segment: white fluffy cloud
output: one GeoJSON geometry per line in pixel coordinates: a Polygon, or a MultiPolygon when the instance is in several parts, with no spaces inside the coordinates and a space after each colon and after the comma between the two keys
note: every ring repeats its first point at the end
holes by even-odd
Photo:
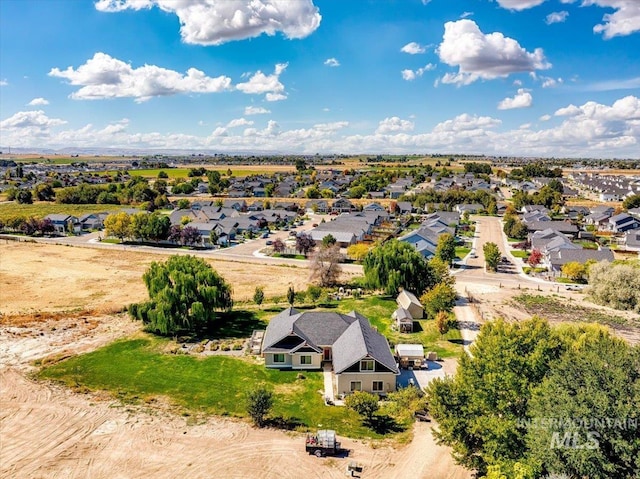
{"type": "Polygon", "coordinates": [[[287,68],[288,64],[284,64],[276,64],[273,75],[266,75],[260,71],[258,71],[252,75],[247,82],[237,84],[236,88],[246,94],[265,94],[266,101],[277,101],[287,99],[284,86],[279,80],[280,74],[287,68]]]}
{"type": "Polygon", "coordinates": [[[496,0],[499,5],[504,8],[512,10],[523,10],[531,8],[541,4],[547,0],[496,0]]]}
{"type": "MultiPolygon", "coordinates": [[[[89,124],[77,129],[64,129],[65,120],[49,118],[41,111],[20,112],[0,122],[1,135],[3,144],[32,149],[73,147],[80,148],[113,147],[123,151],[166,150],[233,152],[296,153],[306,154],[323,153],[414,153],[419,150],[446,153],[453,151],[493,155],[557,156],[576,157],[637,157],[640,150],[640,98],[628,96],[606,105],[591,101],[580,106],[570,105],[555,112],[557,120],[545,129],[536,129],[535,123],[525,123],[502,132],[501,120],[491,117],[462,114],[438,124],[430,130],[420,131],[410,130],[408,121],[392,117],[379,122],[375,131],[362,134],[348,134],[344,131],[350,124],[346,121],[316,124],[307,128],[284,130],[274,121],[233,133],[224,126],[219,126],[206,137],[172,132],[155,132],[143,133],[131,132],[132,124],[125,118],[100,127],[89,124]]],[[[543,115],[538,121],[545,122],[551,119],[551,115],[543,115]]]]}
{"type": "Polygon", "coordinates": [[[624,36],[629,35],[640,30],[640,3],[636,0],[583,0],[582,6],[594,5],[606,8],[612,8],[616,10],[614,13],[608,13],[603,16],[603,23],[596,25],[593,29],[595,33],[602,33],[605,39],[609,39],[618,36],[624,36]]]}
{"type": "Polygon", "coordinates": [[[120,12],[128,9],[135,10],[149,9],[156,6],[164,12],[175,14],[180,22],[180,30],[183,41],[190,44],[209,45],[219,45],[229,41],[240,40],[259,36],[263,34],[274,35],[278,32],[282,32],[286,38],[294,39],[307,37],[317,29],[321,21],[321,15],[312,0],[226,0],[222,1],[210,0],[98,0],[95,4],[96,9],[103,12],[120,12]]]}
{"type": "Polygon", "coordinates": [[[407,81],[411,81],[417,78],[423,76],[424,72],[434,70],[436,67],[436,65],[430,63],[416,70],[406,69],[401,71],[402,78],[407,81]]]}
{"type": "Polygon", "coordinates": [[[559,78],[555,79],[550,77],[545,77],[543,76],[539,78],[542,82],[542,87],[545,88],[552,88],[557,86],[563,83],[565,81],[561,78],[559,78]]]}
{"type": "Polygon", "coordinates": [[[0,79],[0,87],[4,86],[8,86],[9,84],[7,80],[6,79],[2,79],[1,81],[0,79]]]}
{"type": "Polygon", "coordinates": [[[30,106],[44,106],[49,104],[49,101],[44,98],[40,97],[39,97],[31,100],[27,105],[30,106]]]}
{"type": "Polygon", "coordinates": [[[340,66],[340,62],[335,58],[327,58],[329,59],[325,60],[324,65],[332,67],[336,67],[340,66]]]}
{"type": "Polygon", "coordinates": [[[229,122],[226,126],[227,128],[231,128],[243,126],[250,126],[254,124],[254,122],[250,120],[246,120],[245,118],[240,118],[238,119],[234,119],[229,122]]]}
{"type": "Polygon", "coordinates": [[[26,111],[18,112],[12,116],[0,122],[0,129],[14,130],[21,129],[28,129],[47,130],[52,127],[59,126],[67,123],[65,120],[52,118],[47,117],[44,111],[40,110],[34,111],[26,111]]]}
{"type": "Polygon", "coordinates": [[[518,89],[517,94],[513,98],[509,97],[502,100],[498,105],[498,109],[503,110],[525,108],[530,107],[532,103],[533,99],[531,94],[528,90],[520,88],[522,89],[518,89]]]}
{"type": "Polygon", "coordinates": [[[546,60],[542,49],[538,48],[531,52],[526,51],[517,41],[498,32],[483,34],[475,22],[467,19],[454,22],[447,22],[442,42],[437,50],[441,61],[451,66],[458,66],[458,73],[448,73],[442,79],[442,83],[452,83],[462,85],[467,85],[479,79],[494,79],[500,77],[506,77],[510,74],[518,72],[530,72],[538,70],[551,68],[551,64],[546,60]]]}
{"type": "Polygon", "coordinates": [[[550,25],[556,23],[564,23],[569,15],[570,14],[566,11],[561,11],[559,12],[553,12],[547,15],[545,21],[547,25],[550,25]]]}
{"type": "Polygon", "coordinates": [[[425,53],[426,49],[425,47],[415,42],[411,42],[401,47],[401,52],[407,53],[412,55],[425,53]]]}
{"type": "MultiPolygon", "coordinates": [[[[624,36],[629,35],[640,30],[640,2],[637,0],[581,0],[581,6],[597,6],[615,10],[614,13],[606,13],[603,17],[603,23],[596,25],[593,29],[595,33],[602,33],[604,38],[608,39],[618,36],[624,36]]],[[[531,8],[543,3],[547,0],[496,0],[500,6],[507,9],[514,10],[523,10],[531,8]]],[[[547,23],[554,23],[566,20],[566,15],[562,16],[565,12],[559,12],[547,16],[547,23]]],[[[579,0],[561,0],[561,3],[566,4],[576,3],[579,0]]]]}
{"type": "Polygon", "coordinates": [[[414,123],[407,120],[403,120],[396,116],[392,117],[389,117],[379,122],[379,126],[376,130],[376,134],[386,134],[400,132],[412,131],[414,127],[414,123]]]}
{"type": "Polygon", "coordinates": [[[253,115],[266,114],[271,113],[271,111],[263,107],[247,106],[246,108],[245,106],[244,114],[247,115],[253,115]]]}
{"type": "Polygon", "coordinates": [[[136,68],[107,54],[98,52],[84,64],[75,69],[71,66],[64,70],[53,68],[48,75],[65,79],[72,85],[82,87],[70,95],[71,99],[86,100],[129,97],[134,98],[136,102],[144,102],[154,97],[173,95],[181,93],[208,93],[221,92],[231,88],[231,79],[225,76],[209,77],[199,70],[190,67],[185,74],[153,65],[146,65],[136,68]]]}

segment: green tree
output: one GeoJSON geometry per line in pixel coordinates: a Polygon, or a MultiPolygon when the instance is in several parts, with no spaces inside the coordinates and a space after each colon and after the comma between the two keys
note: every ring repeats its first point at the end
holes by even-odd
{"type": "Polygon", "coordinates": [[[47,183],[39,183],[34,189],[34,193],[36,197],[39,201],[53,201],[55,198],[55,192],[51,185],[47,183]]]}
{"type": "Polygon", "coordinates": [[[477,339],[471,348],[472,357],[466,355],[461,358],[455,376],[432,381],[427,388],[427,397],[430,412],[439,425],[439,430],[435,434],[438,442],[452,447],[455,460],[469,468],[477,469],[480,475],[486,474],[489,465],[504,465],[509,466],[525,457],[527,452],[526,438],[529,400],[534,386],[539,385],[547,374],[553,362],[559,358],[565,349],[565,344],[543,319],[535,318],[518,323],[508,323],[500,319],[483,325],[477,339]]]}
{"type": "Polygon", "coordinates": [[[640,194],[637,194],[629,196],[624,200],[622,205],[625,210],[627,210],[640,207],[640,194]]]}
{"type": "Polygon", "coordinates": [[[498,264],[501,258],[501,254],[497,244],[492,242],[488,242],[483,245],[483,251],[485,258],[485,262],[488,270],[497,271],[498,264]]]}
{"type": "Polygon", "coordinates": [[[132,317],[143,321],[147,330],[156,334],[170,336],[182,332],[197,333],[213,326],[217,316],[217,311],[228,311],[232,308],[231,288],[219,274],[204,260],[196,257],[179,255],[171,257],[163,263],[153,261],[142,277],[149,293],[149,301],[130,305],[129,312],[132,317]]]}
{"type": "Polygon", "coordinates": [[[307,295],[311,301],[315,304],[318,301],[322,294],[322,288],[318,286],[310,284],[307,289],[307,295]]]}
{"type": "Polygon", "coordinates": [[[167,173],[164,171],[162,170],[158,172],[157,178],[162,179],[167,179],[169,177],[167,173]]]}
{"type": "Polygon", "coordinates": [[[333,235],[329,234],[325,236],[324,236],[322,240],[322,246],[326,248],[327,247],[334,245],[337,241],[335,237],[333,235]]]}
{"type": "Polygon", "coordinates": [[[455,283],[455,277],[450,273],[449,265],[440,259],[434,256],[429,260],[429,264],[432,269],[434,276],[434,284],[443,283],[453,287],[455,283]]]}
{"type": "Polygon", "coordinates": [[[631,262],[616,263],[610,264],[604,260],[589,267],[588,272],[588,295],[595,303],[611,307],[616,309],[634,311],[640,314],[640,264],[631,262]]]}
{"type": "Polygon", "coordinates": [[[456,300],[456,292],[453,287],[445,283],[438,283],[431,289],[425,292],[420,298],[420,300],[423,305],[428,318],[433,319],[441,312],[448,312],[452,311],[456,300]]]}
{"type": "Polygon", "coordinates": [[[256,286],[254,291],[253,298],[254,303],[259,306],[262,304],[265,296],[264,294],[264,290],[262,286],[256,286]]]}
{"type": "Polygon", "coordinates": [[[31,191],[26,189],[19,189],[16,195],[16,201],[20,204],[32,204],[33,202],[33,196],[31,191]]]}
{"type": "Polygon", "coordinates": [[[287,292],[287,300],[291,307],[292,306],[294,305],[295,299],[296,296],[294,287],[291,285],[290,285],[287,292]]]}
{"type": "Polygon", "coordinates": [[[452,234],[446,233],[439,236],[437,245],[436,247],[435,256],[450,265],[456,257],[455,248],[455,240],[452,234]]]}
{"type": "Polygon", "coordinates": [[[113,236],[120,239],[121,243],[126,238],[131,236],[131,225],[132,221],[131,216],[125,212],[121,212],[119,213],[111,214],[106,217],[104,221],[105,234],[108,236],[113,236]]]}
{"type": "Polygon", "coordinates": [[[345,397],[345,406],[355,411],[366,419],[366,421],[370,422],[375,414],[379,409],[379,399],[377,395],[363,391],[357,391],[345,397]]]}
{"type": "Polygon", "coordinates": [[[367,253],[363,261],[363,268],[366,282],[369,287],[384,290],[386,294],[396,295],[401,287],[414,293],[419,296],[435,284],[434,272],[422,255],[410,244],[394,240],[390,240],[382,245],[378,245],[367,253]]]}
{"type": "Polygon", "coordinates": [[[371,246],[367,244],[363,243],[357,243],[347,247],[347,256],[355,261],[362,261],[371,248],[371,246]]]}
{"type": "Polygon", "coordinates": [[[636,479],[640,470],[640,431],[638,427],[640,413],[640,350],[602,330],[597,333],[580,337],[553,366],[549,374],[536,389],[530,402],[530,417],[535,418],[546,418],[545,423],[533,423],[527,436],[533,462],[542,466],[545,473],[565,474],[569,477],[636,479]],[[617,420],[619,424],[612,424],[610,420],[617,420]]]}
{"type": "Polygon", "coordinates": [[[262,428],[266,423],[266,418],[273,406],[273,392],[269,390],[263,385],[259,385],[247,392],[246,403],[247,412],[252,419],[255,425],[262,428]]]}
{"type": "Polygon", "coordinates": [[[184,198],[182,198],[178,200],[177,204],[177,208],[180,209],[190,209],[191,205],[191,204],[188,199],[184,198]]]}

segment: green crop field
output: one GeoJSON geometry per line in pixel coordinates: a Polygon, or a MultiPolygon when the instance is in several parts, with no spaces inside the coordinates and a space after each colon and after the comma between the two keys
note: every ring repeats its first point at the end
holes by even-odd
{"type": "Polygon", "coordinates": [[[130,208],[129,205],[119,206],[121,205],[99,205],[89,204],[83,205],[61,204],[46,202],[37,202],[33,204],[20,204],[16,202],[5,202],[0,204],[0,220],[5,220],[9,218],[18,216],[27,217],[34,217],[41,218],[49,214],[68,214],[76,216],[82,216],[83,214],[103,212],[116,212],[124,208],[130,208]]]}

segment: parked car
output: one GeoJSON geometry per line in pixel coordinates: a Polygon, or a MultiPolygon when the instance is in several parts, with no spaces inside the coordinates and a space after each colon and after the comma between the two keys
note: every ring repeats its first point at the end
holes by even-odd
{"type": "Polygon", "coordinates": [[[313,223],[312,226],[312,227],[316,228],[314,227],[318,227],[318,224],[317,223],[313,223]]]}
{"type": "Polygon", "coordinates": [[[273,245],[273,241],[269,240],[267,242],[266,240],[266,245],[269,246],[273,245]]]}
{"type": "Polygon", "coordinates": [[[262,234],[261,237],[263,239],[264,239],[268,238],[269,234],[270,233],[266,232],[262,234]]]}
{"type": "Polygon", "coordinates": [[[290,231],[289,236],[293,237],[297,236],[297,232],[295,231],[290,231]]]}
{"type": "Polygon", "coordinates": [[[581,291],[583,288],[583,286],[576,284],[569,284],[564,288],[568,291],[581,291]]]}

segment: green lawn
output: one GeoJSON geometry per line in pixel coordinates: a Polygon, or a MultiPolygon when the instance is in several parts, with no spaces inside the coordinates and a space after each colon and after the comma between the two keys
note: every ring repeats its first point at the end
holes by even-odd
{"type": "Polygon", "coordinates": [[[471,249],[467,247],[463,246],[456,246],[455,249],[456,256],[460,259],[462,259],[469,253],[471,249]]]}
{"type": "Polygon", "coordinates": [[[529,253],[525,251],[521,250],[511,250],[511,254],[515,257],[517,258],[521,258],[526,260],[529,256],[529,253]]]}
{"type": "Polygon", "coordinates": [[[68,204],[60,204],[48,202],[37,202],[33,204],[20,204],[16,202],[0,203],[0,219],[5,220],[9,218],[19,216],[28,217],[33,216],[41,218],[49,214],[57,213],[78,216],[89,213],[108,212],[116,212],[122,209],[132,207],[129,205],[111,205],[103,204],[99,205],[91,204],[76,205],[68,204]]]}
{"type": "Polygon", "coordinates": [[[301,430],[316,429],[320,423],[323,427],[335,429],[340,435],[352,437],[383,437],[362,425],[359,415],[343,407],[326,407],[320,392],[323,388],[322,372],[304,372],[304,379],[297,379],[298,371],[269,370],[262,365],[249,360],[225,356],[214,356],[199,358],[187,355],[174,355],[165,353],[161,350],[171,340],[155,338],[149,335],[141,339],[122,340],[90,353],[74,357],[45,368],[39,374],[40,378],[60,381],[70,387],[84,387],[94,390],[106,390],[122,401],[136,403],[152,401],[154,397],[167,398],[186,415],[209,414],[239,417],[247,417],[245,410],[245,393],[257,384],[266,382],[275,392],[275,402],[271,416],[277,419],[277,423],[301,430]]]}
{"type": "Polygon", "coordinates": [[[392,345],[400,343],[422,343],[426,351],[436,351],[439,357],[459,357],[464,353],[461,344],[461,335],[458,329],[451,330],[442,339],[436,328],[433,320],[422,320],[414,322],[414,333],[400,333],[392,329],[393,321],[390,316],[398,308],[395,300],[389,297],[374,297],[359,299],[344,299],[336,303],[336,309],[341,312],[348,312],[355,310],[369,319],[379,332],[385,336],[392,345]]]}

